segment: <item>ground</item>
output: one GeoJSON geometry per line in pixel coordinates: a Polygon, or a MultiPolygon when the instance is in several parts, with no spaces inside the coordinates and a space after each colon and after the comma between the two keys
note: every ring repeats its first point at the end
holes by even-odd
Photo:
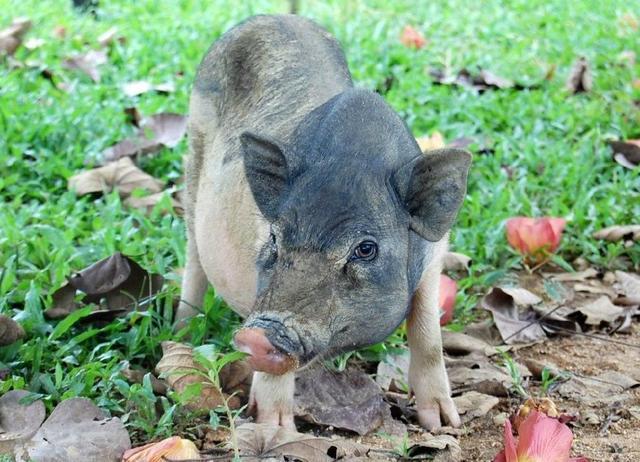
{"type": "MultiPolygon", "coordinates": [[[[13,389],[27,389],[43,399],[49,410],[64,398],[86,396],[114,415],[122,416],[138,442],[168,436],[182,427],[174,400],[123,385],[121,371],[127,363],[151,371],[161,356],[160,341],[182,339],[171,330],[185,252],[184,221],[166,199],[149,215],[126,206],[117,192],[79,197],[67,187],[70,176],[98,164],[105,149],[135,132],[123,109],[136,106],[143,116],[165,111],[185,114],[196,66],[211,42],[232,25],[252,14],[287,12],[288,1],[102,0],[95,15],[73,11],[70,1],[0,0],[0,29],[21,15],[34,21],[25,39],[44,39],[35,49],[20,47],[12,58],[0,58],[0,276],[0,312],[22,323],[27,335],[23,341],[0,349],[0,394],[13,389]],[[53,305],[52,294],[72,273],[118,251],[133,257],[145,268],[169,280],[148,310],[94,325],[46,320],[42,312],[53,305]],[[94,49],[108,52],[97,83],[80,71],[63,66],[64,59],[94,49]],[[174,92],[126,96],[121,85],[138,80],[174,84],[174,92]],[[98,36],[116,26],[116,39],[102,48],[98,36]]],[[[505,242],[504,221],[513,215],[566,217],[568,224],[554,262],[566,269],[579,257],[601,270],[639,271],[640,244],[604,243],[591,237],[594,231],[610,225],[632,223],[640,214],[639,169],[628,169],[612,161],[607,140],[640,137],[640,67],[634,57],[640,53],[640,3],[627,0],[595,1],[489,0],[472,4],[463,0],[422,2],[365,0],[316,2],[301,0],[299,13],[317,20],[342,42],[355,82],[380,93],[400,113],[416,136],[441,132],[446,142],[469,137],[474,158],[467,197],[452,233],[452,248],[474,258],[470,274],[459,277],[455,319],[450,329],[460,329],[478,316],[478,300],[491,286],[522,268],[521,259],[505,242]],[[474,72],[483,69],[532,89],[492,89],[482,92],[464,86],[438,85],[428,73],[435,69],[456,72],[464,68],[474,72]],[[587,59],[593,72],[593,90],[572,96],[564,86],[573,64],[580,55],[587,59]],[[427,42],[420,50],[401,45],[400,34],[407,24],[422,32],[427,42]]],[[[576,337],[557,341],[558,349],[544,345],[516,352],[582,369],[599,368],[605,352],[616,367],[623,357],[634,363],[632,352],[576,337]]],[[[597,460],[632,460],[634,429],[613,423],[606,436],[598,436],[598,428],[577,428],[575,449],[597,460]],[[604,454],[614,445],[624,449],[620,455],[604,454]]],[[[194,345],[210,343],[227,352],[238,319],[211,290],[190,337],[194,345]]],[[[186,140],[176,146],[135,160],[141,168],[167,185],[179,187],[186,140]]],[[[462,436],[462,444],[473,460],[488,460],[498,445],[500,430],[489,420],[473,423],[473,437],[462,436]]],[[[379,359],[404,337],[399,332],[391,340],[353,356],[379,359]]],[[[580,409],[580,402],[559,402],[570,410],[580,409]]],[[[637,332],[625,341],[638,342],[637,332]]]]}

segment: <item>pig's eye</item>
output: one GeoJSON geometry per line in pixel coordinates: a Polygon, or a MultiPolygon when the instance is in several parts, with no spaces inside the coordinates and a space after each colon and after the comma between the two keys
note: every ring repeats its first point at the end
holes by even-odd
{"type": "Polygon", "coordinates": [[[377,252],[378,248],[376,243],[372,241],[362,241],[356,248],[351,258],[353,260],[358,260],[371,261],[377,256],[377,252]]]}

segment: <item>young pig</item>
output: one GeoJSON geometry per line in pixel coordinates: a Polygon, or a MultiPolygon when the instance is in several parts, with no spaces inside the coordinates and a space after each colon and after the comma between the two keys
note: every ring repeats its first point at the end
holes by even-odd
{"type": "Polygon", "coordinates": [[[293,427],[294,371],[316,360],[385,340],[405,318],[411,355],[409,381],[415,395],[420,423],[428,429],[438,428],[442,421],[455,426],[461,423],[452,401],[443,360],[439,324],[438,289],[442,255],[446,250],[448,233],[465,194],[470,155],[460,149],[442,149],[423,156],[404,122],[376,93],[353,87],[345,58],[336,40],[312,21],[296,16],[255,16],[233,28],[214,43],[199,66],[191,98],[189,125],[190,153],[186,161],[188,248],[181,303],[177,315],[179,322],[195,313],[193,308],[201,305],[208,282],[246,321],[234,338],[237,348],[250,354],[249,360],[256,371],[250,401],[259,421],[293,427]]]}

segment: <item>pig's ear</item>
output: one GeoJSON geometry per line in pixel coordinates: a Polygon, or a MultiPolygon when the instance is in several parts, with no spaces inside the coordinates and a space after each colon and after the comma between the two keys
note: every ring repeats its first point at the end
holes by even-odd
{"type": "Polygon", "coordinates": [[[282,149],[278,142],[270,138],[244,131],[240,136],[244,161],[245,174],[257,206],[264,216],[270,221],[274,220],[287,184],[288,172],[287,162],[282,149]]]}
{"type": "Polygon", "coordinates": [[[467,175],[471,162],[471,155],[465,150],[450,148],[431,151],[427,154],[422,154],[398,169],[392,176],[392,182],[401,200],[410,216],[410,228],[427,240],[435,242],[440,240],[453,224],[466,192],[467,175]]]}

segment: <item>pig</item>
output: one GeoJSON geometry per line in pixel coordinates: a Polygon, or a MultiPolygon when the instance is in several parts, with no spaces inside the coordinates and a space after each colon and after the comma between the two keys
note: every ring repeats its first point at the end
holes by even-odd
{"type": "Polygon", "coordinates": [[[293,403],[296,370],[338,354],[381,342],[406,319],[410,355],[409,384],[415,397],[419,424],[432,431],[444,423],[458,427],[460,419],[452,400],[442,354],[438,283],[449,232],[464,198],[471,155],[464,150],[447,148],[423,154],[405,123],[378,94],[353,85],[344,54],[336,40],[315,22],[295,15],[254,16],[229,30],[211,46],[198,68],[190,101],[188,130],[190,151],[185,160],[187,249],[181,299],[176,316],[179,324],[197,312],[209,283],[245,321],[234,337],[236,348],[249,354],[248,360],[255,371],[249,402],[258,422],[294,428],[293,403]]]}

